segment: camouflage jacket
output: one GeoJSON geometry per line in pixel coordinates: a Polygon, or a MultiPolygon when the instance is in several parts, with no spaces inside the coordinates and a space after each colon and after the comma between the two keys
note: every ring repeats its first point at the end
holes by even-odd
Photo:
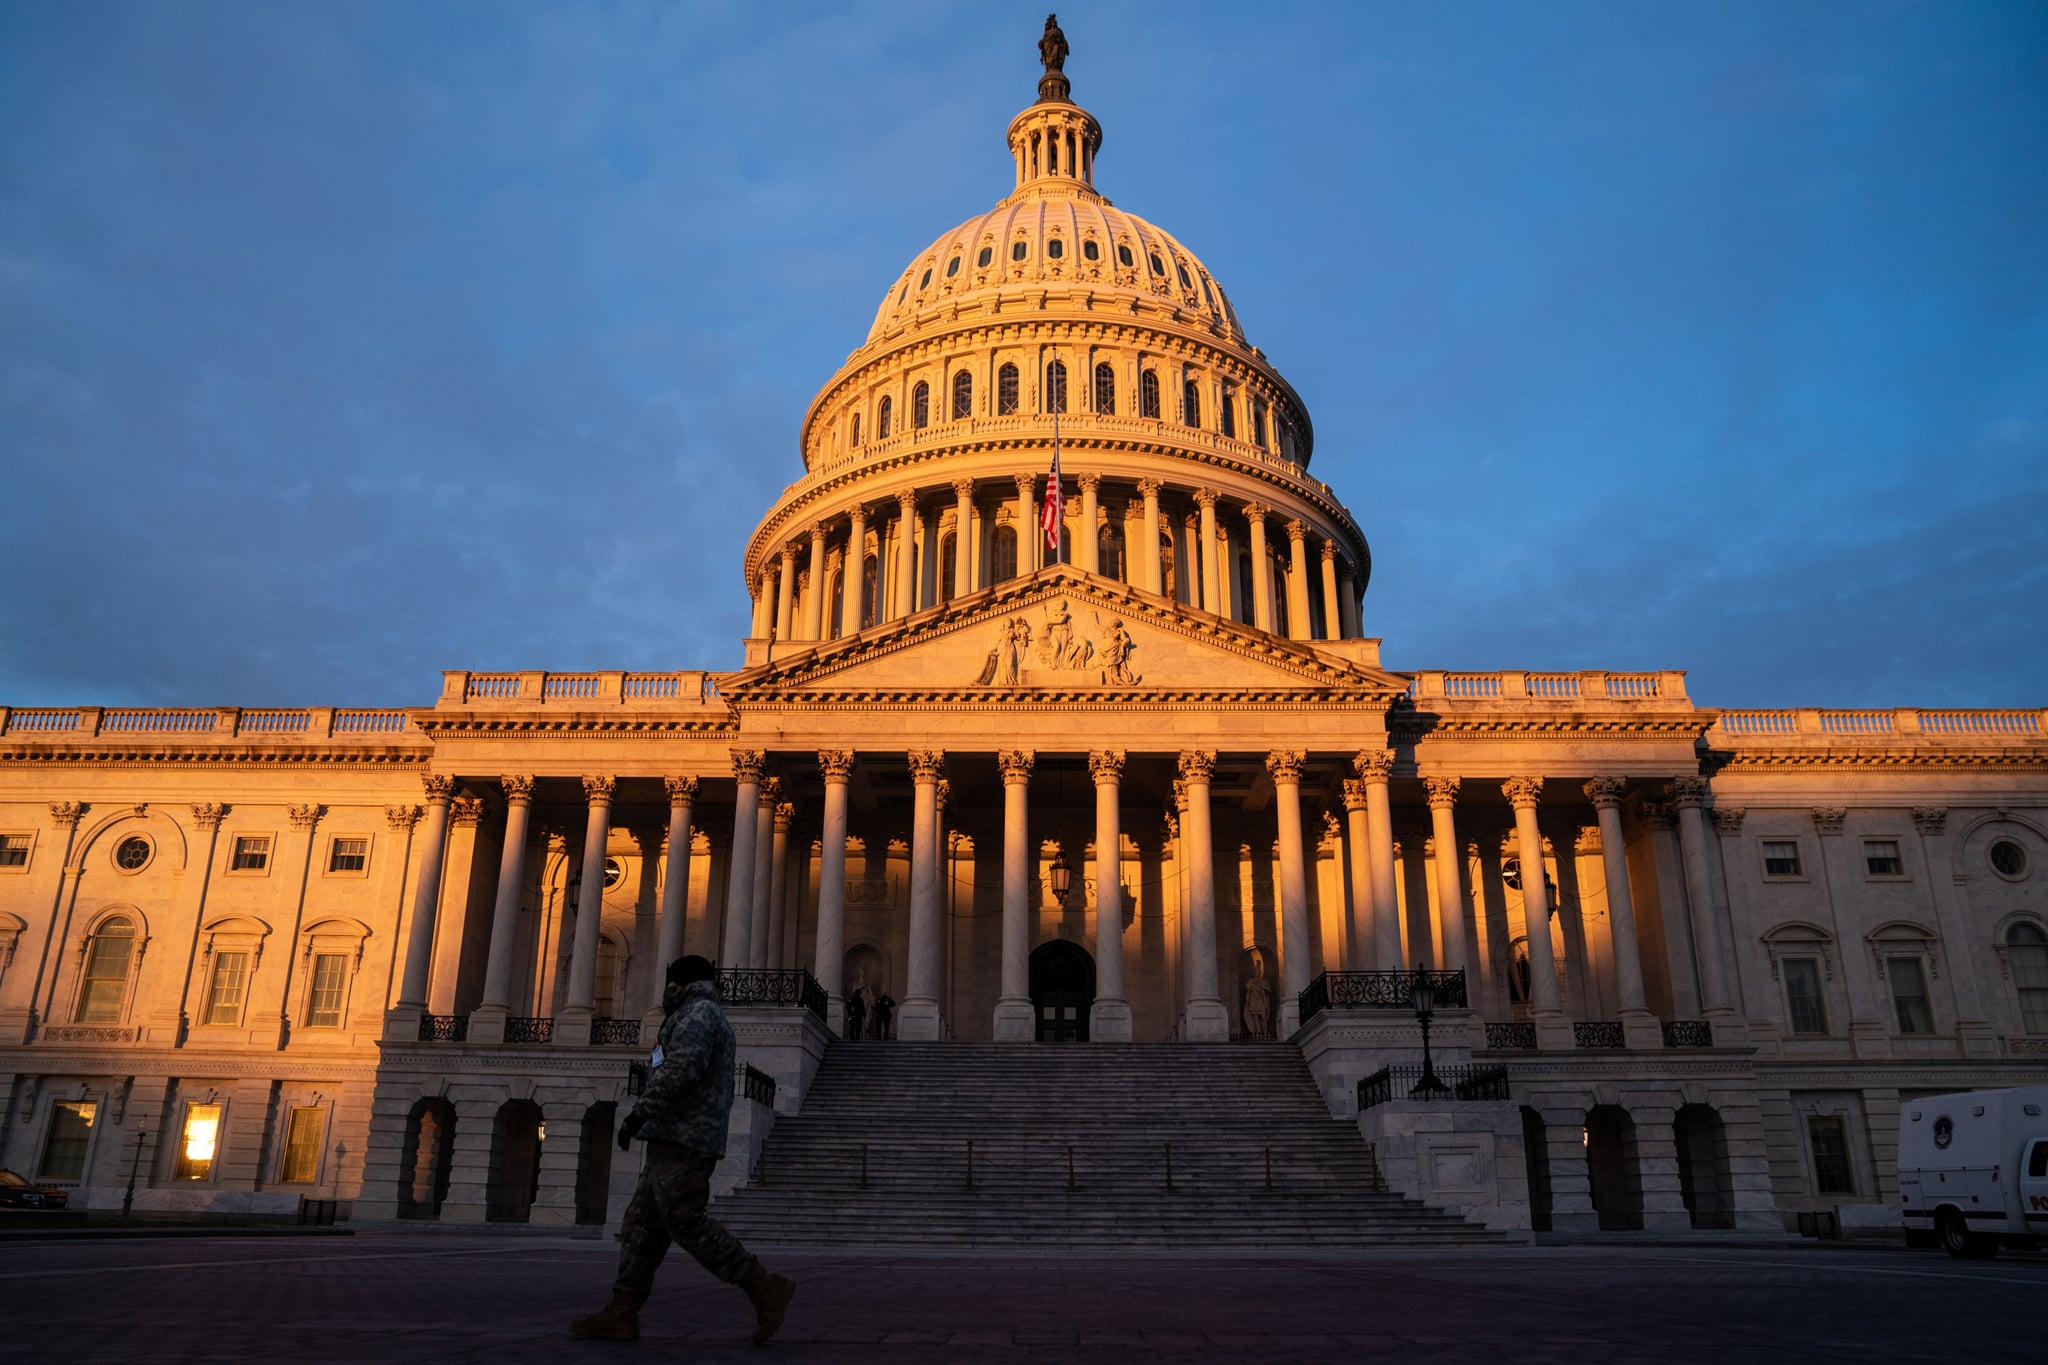
{"type": "Polygon", "coordinates": [[[730,1112],[734,1099],[736,1044],[734,1033],[717,1002],[715,984],[705,981],[689,984],[677,1009],[666,1017],[659,1032],[660,1063],[654,1067],[634,1113],[642,1119],[639,1138],[673,1141],[701,1153],[722,1157],[726,1147],[730,1112]]]}

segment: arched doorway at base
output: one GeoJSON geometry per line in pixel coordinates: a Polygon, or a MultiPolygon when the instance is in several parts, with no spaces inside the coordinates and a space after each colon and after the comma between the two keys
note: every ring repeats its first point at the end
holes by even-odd
{"type": "Polygon", "coordinates": [[[1082,1042],[1088,1039],[1089,1014],[1095,995],[1095,969],[1092,957],[1077,944],[1061,939],[1042,944],[1029,959],[1029,985],[1035,1021],[1035,1039],[1042,1042],[1082,1042]]]}

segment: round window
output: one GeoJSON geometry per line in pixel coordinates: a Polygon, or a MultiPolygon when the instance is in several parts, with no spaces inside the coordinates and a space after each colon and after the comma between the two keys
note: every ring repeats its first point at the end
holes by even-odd
{"type": "Polygon", "coordinates": [[[1097,242],[1091,239],[1083,242],[1083,255],[1085,259],[1092,261],[1099,260],[1099,246],[1097,242]]]}
{"type": "Polygon", "coordinates": [[[1048,241],[1046,249],[1048,257],[1059,260],[1063,255],[1063,240],[1056,237],[1048,241]]]}
{"type": "Polygon", "coordinates": [[[2020,878],[2026,873],[2027,859],[2024,848],[2014,840],[2000,839],[1993,843],[1988,850],[1989,860],[1994,871],[2006,878],[2020,878]]]}
{"type": "Polygon", "coordinates": [[[953,278],[957,273],[962,259],[956,255],[950,259],[946,271],[947,278],[953,278]]]}
{"type": "Polygon", "coordinates": [[[929,267],[923,273],[918,286],[921,290],[929,286],[932,272],[929,267]]]}
{"type": "Polygon", "coordinates": [[[977,268],[985,268],[992,262],[993,248],[985,245],[980,251],[977,258],[977,268]]]}
{"type": "Polygon", "coordinates": [[[604,877],[603,884],[606,891],[615,889],[624,881],[624,870],[622,862],[616,857],[607,857],[604,864],[604,877]]]}
{"type": "Polygon", "coordinates": [[[1022,261],[1026,259],[1028,247],[1025,241],[1019,240],[1013,244],[1011,256],[1014,261],[1022,261]]]}
{"type": "Polygon", "coordinates": [[[1130,267],[1134,265],[1133,253],[1127,244],[1119,244],[1117,250],[1119,262],[1126,267],[1130,267]]]}
{"type": "Polygon", "coordinates": [[[151,859],[153,851],[151,843],[145,837],[131,836],[119,842],[114,852],[114,859],[118,867],[124,870],[133,871],[143,868],[151,859]]]}

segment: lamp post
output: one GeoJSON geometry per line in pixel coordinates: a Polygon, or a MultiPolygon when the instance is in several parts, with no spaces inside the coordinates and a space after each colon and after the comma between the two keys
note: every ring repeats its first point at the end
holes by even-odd
{"type": "Polygon", "coordinates": [[[1422,1076],[1409,1093],[1411,1098],[1424,1098],[1449,1093],[1449,1088],[1434,1073],[1430,1042],[1430,1031],[1434,1002],[1434,982],[1422,963],[1418,962],[1411,976],[1411,998],[1422,1034],[1423,1054],[1422,1076]]]}
{"type": "Polygon", "coordinates": [[[1049,870],[1049,885],[1055,900],[1064,908],[1071,886],[1071,871],[1065,861],[1063,848],[1056,848],[1054,858],[1049,870]]]}

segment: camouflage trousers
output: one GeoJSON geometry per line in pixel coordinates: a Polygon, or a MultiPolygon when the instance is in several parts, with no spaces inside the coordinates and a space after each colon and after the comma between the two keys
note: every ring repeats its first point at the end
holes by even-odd
{"type": "Polygon", "coordinates": [[[654,1276],[672,1242],[680,1246],[718,1279],[731,1283],[742,1279],[755,1259],[731,1233],[708,1214],[709,1181],[718,1159],[672,1142],[651,1139],[645,1143],[644,1163],[635,1192],[622,1218],[619,1272],[613,1288],[620,1293],[637,1295],[643,1302],[651,1292],[654,1276]]]}

